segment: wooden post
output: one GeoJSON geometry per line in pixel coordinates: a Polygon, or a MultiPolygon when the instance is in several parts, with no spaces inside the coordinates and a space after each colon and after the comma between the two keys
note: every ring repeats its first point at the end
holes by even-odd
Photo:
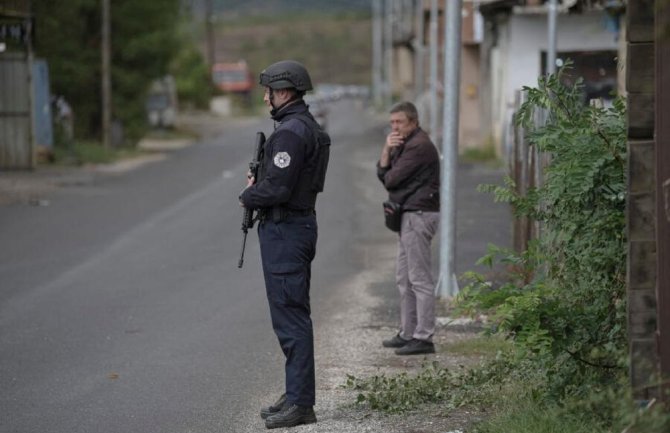
{"type": "Polygon", "coordinates": [[[656,109],[655,113],[656,125],[656,215],[657,227],[656,236],[658,272],[656,290],[657,301],[658,345],[661,376],[664,382],[661,392],[661,398],[665,399],[666,403],[670,403],[670,398],[667,392],[670,392],[670,324],[670,269],[667,265],[670,261],[670,34],[670,5],[666,2],[657,2],[656,17],[655,69],[656,75],[656,109]]]}
{"type": "Polygon", "coordinates": [[[101,85],[102,89],[102,130],[103,146],[107,151],[111,146],[111,62],[111,47],[110,14],[110,0],[102,0],[102,45],[101,49],[102,53],[102,81],[101,85]]]}
{"type": "Polygon", "coordinates": [[[626,12],[628,45],[626,86],[628,94],[628,146],[627,207],[626,211],[628,244],[627,265],[628,328],[630,357],[630,378],[634,396],[639,399],[646,400],[658,397],[658,389],[655,384],[658,373],[657,326],[657,305],[656,288],[657,280],[656,205],[655,166],[654,117],[654,0],[641,0],[628,3],[626,12]]]}

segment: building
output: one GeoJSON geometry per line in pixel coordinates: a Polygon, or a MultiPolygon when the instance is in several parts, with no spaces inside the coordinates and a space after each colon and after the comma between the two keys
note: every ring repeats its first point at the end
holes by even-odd
{"type": "Polygon", "coordinates": [[[34,105],[32,92],[33,80],[33,66],[31,42],[32,30],[32,22],[31,5],[29,1],[7,0],[0,0],[0,169],[22,169],[33,168],[35,164],[35,146],[33,109],[34,105]]]}
{"type": "MultiPolygon", "coordinates": [[[[617,0],[564,0],[559,3],[557,22],[557,68],[569,60],[573,63],[568,79],[584,78],[584,103],[593,98],[610,101],[616,93],[626,95],[628,108],[627,244],[628,252],[627,294],[631,384],[635,396],[644,401],[667,396],[670,367],[670,269],[667,265],[670,261],[670,37],[670,8],[662,8],[663,0],[643,0],[626,2],[617,0]]],[[[461,67],[460,121],[459,146],[461,151],[467,147],[494,143],[500,155],[504,150],[519,91],[525,86],[535,86],[539,76],[545,74],[548,43],[547,10],[544,0],[483,0],[464,3],[461,67]]],[[[419,100],[429,87],[426,48],[430,43],[430,6],[427,1],[417,3],[420,7],[412,42],[394,40],[394,59],[390,74],[393,92],[404,99],[413,97],[419,100]]],[[[438,78],[442,79],[444,19],[440,16],[437,34],[439,61],[438,78]]],[[[439,2],[440,15],[445,2],[439,2]]]]}
{"type": "MultiPolygon", "coordinates": [[[[546,74],[546,60],[548,44],[547,9],[539,0],[496,0],[479,3],[479,10],[484,18],[484,34],[480,52],[480,80],[481,84],[480,107],[480,129],[485,138],[495,143],[499,153],[506,147],[518,92],[525,86],[535,86],[540,75],[546,74]]],[[[584,79],[585,101],[595,98],[612,99],[619,89],[619,81],[623,75],[620,61],[624,56],[620,25],[622,8],[606,8],[600,2],[569,0],[559,2],[556,40],[557,68],[569,61],[573,62],[570,77],[584,79]]]]}

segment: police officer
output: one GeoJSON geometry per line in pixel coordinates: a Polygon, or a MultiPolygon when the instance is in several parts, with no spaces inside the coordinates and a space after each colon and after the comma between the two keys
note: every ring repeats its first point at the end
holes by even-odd
{"type": "Polygon", "coordinates": [[[302,98],[306,91],[312,90],[311,79],[305,67],[296,61],[286,60],[269,65],[260,75],[260,84],[265,87],[264,101],[271,110],[271,116],[275,123],[275,129],[264,145],[262,163],[257,180],[252,178],[248,180],[247,187],[240,196],[241,203],[247,208],[259,210],[260,220],[258,231],[266,290],[273,327],[285,356],[285,392],[276,403],[260,410],[267,428],[287,427],[317,422],[313,407],[315,403],[315,377],[312,322],[310,316],[310,287],[311,263],[314,257],[317,238],[317,226],[315,207],[317,193],[323,190],[330,140],[315,121],[302,98]]]}

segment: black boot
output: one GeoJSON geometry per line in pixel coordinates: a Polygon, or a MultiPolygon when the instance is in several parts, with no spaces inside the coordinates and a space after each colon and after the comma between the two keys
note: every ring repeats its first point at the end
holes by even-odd
{"type": "Polygon", "coordinates": [[[270,429],[282,427],[291,427],[303,424],[317,423],[317,420],[312,406],[307,407],[299,406],[295,404],[290,404],[279,412],[266,418],[266,427],[270,429]]]}
{"type": "Polygon", "coordinates": [[[270,416],[279,412],[283,409],[286,404],[286,394],[282,394],[280,398],[272,405],[267,407],[263,407],[260,412],[261,419],[265,419],[270,416]]]}

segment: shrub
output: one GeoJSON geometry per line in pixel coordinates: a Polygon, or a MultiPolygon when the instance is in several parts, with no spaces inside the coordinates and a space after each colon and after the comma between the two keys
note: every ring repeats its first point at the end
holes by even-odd
{"type": "Polygon", "coordinates": [[[525,127],[531,143],[550,156],[543,184],[522,196],[517,193],[513,181],[507,178],[504,186],[487,185],[479,188],[483,191],[493,192],[497,200],[511,203],[517,216],[527,216],[541,223],[541,236],[520,254],[492,246],[480,263],[491,264],[497,260],[509,265],[510,280],[500,288],[492,288],[481,275],[469,274],[472,281],[460,295],[459,303],[462,309],[483,309],[493,315],[495,331],[504,333],[513,339],[522,350],[522,357],[534,359],[534,367],[546,371],[546,394],[560,400],[567,395],[587,395],[593,388],[615,383],[625,372],[626,363],[625,278],[625,183],[626,139],[624,102],[618,98],[610,108],[584,106],[581,97],[581,81],[569,87],[561,83],[559,75],[540,78],[538,88],[525,88],[529,97],[518,113],[516,121],[525,127]],[[548,114],[546,122],[538,126],[533,122],[539,110],[548,114]]]}

